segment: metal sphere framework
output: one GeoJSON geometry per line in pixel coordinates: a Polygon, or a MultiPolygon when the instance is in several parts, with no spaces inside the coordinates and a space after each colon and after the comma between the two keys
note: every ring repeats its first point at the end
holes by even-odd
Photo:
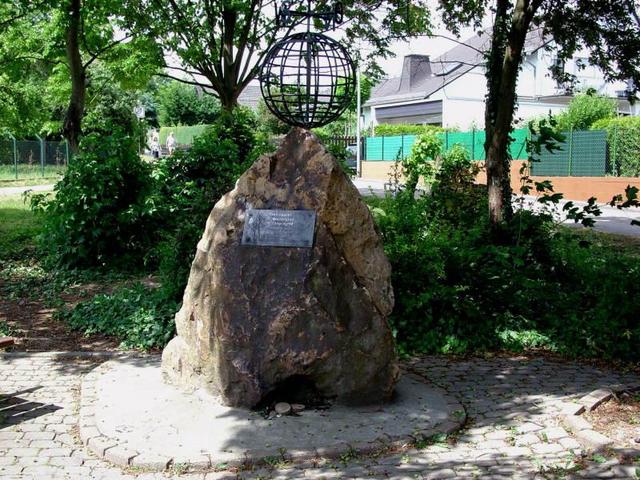
{"type": "Polygon", "coordinates": [[[310,32],[302,32],[284,38],[276,43],[267,54],[259,76],[262,94],[268,108],[278,118],[288,124],[305,128],[312,128],[325,125],[338,118],[350,104],[356,89],[354,65],[346,49],[336,41],[322,34],[310,32]]]}

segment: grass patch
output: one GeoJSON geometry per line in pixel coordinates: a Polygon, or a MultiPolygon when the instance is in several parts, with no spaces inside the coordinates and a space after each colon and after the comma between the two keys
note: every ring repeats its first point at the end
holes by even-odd
{"type": "Polygon", "coordinates": [[[35,249],[35,238],[41,231],[41,225],[35,216],[30,210],[28,205],[21,196],[0,196],[0,261],[4,261],[32,255],[35,249]]]}
{"type": "Polygon", "coordinates": [[[61,176],[56,176],[54,177],[48,177],[26,178],[21,178],[17,180],[0,180],[0,188],[7,187],[25,187],[41,185],[54,185],[60,180],[61,176]]]}
{"type": "Polygon", "coordinates": [[[628,255],[640,257],[640,227],[637,227],[638,236],[633,237],[628,235],[613,234],[590,229],[578,229],[567,227],[560,227],[567,233],[571,234],[578,240],[587,241],[595,247],[601,249],[614,251],[624,255],[628,255]]]}
{"type": "Polygon", "coordinates": [[[18,164],[17,168],[13,165],[0,165],[0,185],[15,185],[14,182],[27,181],[27,180],[32,182],[36,181],[41,182],[48,178],[48,183],[52,183],[51,179],[56,180],[66,171],[66,167],[54,165],[45,165],[44,169],[39,165],[18,164]]]}

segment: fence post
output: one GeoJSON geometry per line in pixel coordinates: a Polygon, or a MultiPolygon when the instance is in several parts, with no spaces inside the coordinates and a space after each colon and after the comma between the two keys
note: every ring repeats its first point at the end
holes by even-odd
{"type": "Polygon", "coordinates": [[[9,133],[10,138],[11,136],[13,147],[14,166],[15,172],[15,178],[17,181],[18,177],[18,168],[17,147],[17,141],[15,137],[13,135],[9,133]]]}
{"type": "Polygon", "coordinates": [[[613,154],[612,169],[615,176],[620,176],[620,172],[619,165],[617,161],[617,146],[618,128],[616,124],[614,124],[614,128],[613,149],[613,154]]]}
{"type": "Polygon", "coordinates": [[[36,135],[35,135],[38,140],[39,140],[40,144],[40,160],[42,177],[44,178],[45,174],[45,163],[44,159],[45,155],[45,146],[44,141],[40,136],[36,135]]]}
{"type": "Polygon", "coordinates": [[[475,131],[476,133],[475,126],[472,129],[472,139],[471,158],[473,160],[475,160],[475,131]]]}
{"type": "Polygon", "coordinates": [[[570,130],[569,137],[569,153],[568,172],[568,176],[572,176],[572,171],[573,151],[573,126],[570,130]]]}
{"type": "Polygon", "coordinates": [[[385,137],[384,135],[380,138],[382,138],[381,147],[381,160],[385,161],[385,156],[384,141],[385,137]]]}
{"type": "Polygon", "coordinates": [[[403,134],[401,134],[401,157],[404,161],[405,156],[404,151],[404,139],[405,135],[403,134]]]}

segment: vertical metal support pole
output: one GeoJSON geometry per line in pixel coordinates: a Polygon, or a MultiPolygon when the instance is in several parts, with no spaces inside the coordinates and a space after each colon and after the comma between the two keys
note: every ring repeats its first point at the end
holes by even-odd
{"type": "Polygon", "coordinates": [[[43,179],[45,175],[45,145],[44,140],[40,136],[36,135],[40,143],[40,156],[41,172],[43,179]]]}
{"type": "Polygon", "coordinates": [[[613,149],[612,170],[615,176],[620,176],[620,171],[619,164],[617,161],[617,148],[618,132],[618,128],[616,124],[614,124],[614,128],[613,149]]]}
{"type": "Polygon", "coordinates": [[[15,178],[17,181],[18,177],[18,166],[17,145],[17,141],[15,137],[11,134],[8,135],[12,138],[13,150],[14,164],[15,174],[15,178]]]}
{"type": "Polygon", "coordinates": [[[569,155],[568,172],[568,176],[572,176],[572,172],[573,148],[573,128],[571,128],[569,138],[569,155]]]}
{"type": "Polygon", "coordinates": [[[356,172],[358,177],[362,177],[362,166],[361,143],[361,76],[360,69],[358,65],[356,72],[356,172]]]}
{"type": "Polygon", "coordinates": [[[475,160],[475,131],[476,133],[475,126],[472,129],[472,143],[471,156],[471,160],[475,160]]]}

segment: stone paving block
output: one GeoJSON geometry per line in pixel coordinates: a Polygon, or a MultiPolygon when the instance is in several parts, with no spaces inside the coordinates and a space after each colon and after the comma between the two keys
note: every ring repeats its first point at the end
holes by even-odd
{"type": "Polygon", "coordinates": [[[532,455],[532,450],[529,448],[521,446],[516,446],[514,447],[508,447],[503,450],[504,456],[508,458],[519,457],[526,457],[532,455]]]}
{"type": "Polygon", "coordinates": [[[24,436],[23,432],[4,430],[0,430],[0,441],[5,440],[14,441],[20,439],[24,436]]]}
{"type": "Polygon", "coordinates": [[[21,473],[24,467],[25,466],[19,465],[9,465],[5,466],[0,466],[0,478],[4,478],[3,479],[7,478],[12,475],[17,475],[21,473]]]}
{"type": "Polygon", "coordinates": [[[88,439],[87,446],[89,449],[101,457],[105,455],[105,451],[108,449],[116,446],[116,443],[106,437],[102,436],[97,436],[88,439]]]}
{"type": "MultiPolygon", "coordinates": [[[[620,377],[599,373],[590,367],[556,363],[541,359],[537,361],[497,359],[454,362],[445,358],[425,357],[417,361],[426,376],[446,387],[450,385],[472,414],[501,410],[500,416],[487,416],[460,437],[457,444],[448,448],[437,447],[411,453],[405,471],[393,468],[404,454],[396,454],[384,465],[384,455],[372,466],[362,467],[368,475],[359,478],[387,478],[391,480],[410,480],[454,465],[455,478],[539,478],[536,468],[528,458],[532,452],[527,444],[554,445],[541,442],[535,432],[545,431],[547,439],[553,440],[557,419],[572,411],[566,409],[569,397],[615,383],[629,384],[638,377],[620,377]],[[512,437],[516,447],[509,444],[506,448],[482,450],[482,446],[470,442],[507,441],[512,437]],[[496,383],[494,375],[507,375],[514,391],[491,390],[496,383]],[[495,424],[511,425],[520,430],[497,429],[495,424]],[[540,425],[530,430],[529,424],[540,425]]],[[[14,359],[0,353],[0,378],[9,378],[8,382],[0,380],[0,387],[11,385],[4,391],[16,391],[43,384],[38,396],[29,394],[28,400],[60,406],[63,410],[25,422],[0,426],[0,440],[16,440],[3,448],[0,442],[0,478],[4,480],[15,478],[21,480],[117,480],[135,479],[140,480],[235,480],[235,474],[227,472],[197,474],[185,476],[124,470],[100,460],[81,450],[79,440],[72,434],[79,419],[77,411],[77,388],[82,374],[97,365],[74,360],[53,360],[50,354],[34,356],[30,353],[22,371],[14,371],[14,359]],[[40,454],[50,462],[55,458],[73,458],[72,463],[85,462],[80,466],[51,465],[33,464],[37,456],[21,457],[22,465],[6,453],[12,448],[41,448],[40,454]],[[55,432],[54,440],[22,440],[25,432],[55,432]],[[37,474],[20,472],[26,465],[43,469],[37,474]]],[[[275,480],[347,478],[342,474],[350,467],[332,460],[337,468],[302,468],[274,471],[264,477],[275,480]]],[[[589,464],[582,478],[634,478],[630,466],[610,464],[598,465],[589,464]]],[[[556,444],[562,447],[560,452],[534,455],[546,465],[566,465],[569,450],[580,451],[581,447],[574,437],[557,438],[556,444]]],[[[255,479],[249,473],[243,477],[255,479]]]]}
{"type": "Polygon", "coordinates": [[[574,415],[568,415],[563,417],[563,422],[566,427],[574,433],[578,432],[582,430],[588,430],[592,428],[591,424],[582,417],[574,415]]]}
{"type": "Polygon", "coordinates": [[[578,415],[582,414],[585,410],[585,406],[579,403],[567,402],[562,405],[561,412],[564,415],[578,415]]]}
{"type": "Polygon", "coordinates": [[[593,450],[601,450],[608,447],[612,445],[612,441],[607,437],[595,431],[591,430],[582,430],[576,433],[576,437],[580,443],[582,443],[587,448],[593,450]]]}
{"type": "Polygon", "coordinates": [[[134,467],[140,467],[149,468],[155,470],[164,470],[168,468],[169,464],[173,459],[169,457],[165,457],[158,455],[154,455],[147,453],[142,453],[132,458],[131,465],[134,467]]]}
{"type": "Polygon", "coordinates": [[[610,389],[598,389],[593,391],[579,400],[580,404],[584,405],[587,410],[592,411],[604,402],[609,400],[614,395],[610,389]]]}
{"type": "Polygon", "coordinates": [[[581,448],[581,444],[575,440],[576,439],[569,437],[564,438],[558,439],[558,443],[568,450],[577,450],[581,448]]]}
{"type": "Polygon", "coordinates": [[[48,457],[38,456],[25,456],[23,457],[17,457],[17,461],[20,465],[27,466],[31,466],[44,465],[48,463],[50,459],[48,457]]]}
{"type": "Polygon", "coordinates": [[[81,458],[73,457],[54,457],[49,459],[49,465],[55,465],[63,467],[75,466],[79,466],[83,465],[83,461],[81,458]]]}
{"type": "Polygon", "coordinates": [[[427,480],[434,480],[445,479],[456,478],[456,474],[455,471],[449,468],[444,468],[446,469],[442,469],[426,472],[423,473],[422,477],[427,480]]]}
{"type": "Polygon", "coordinates": [[[568,432],[561,427],[552,427],[543,430],[540,432],[540,436],[549,440],[556,440],[567,437],[569,436],[568,432]]]}
{"type": "Polygon", "coordinates": [[[535,432],[539,431],[543,429],[543,427],[535,423],[528,422],[523,424],[518,427],[517,428],[518,433],[528,433],[535,432]]]}
{"type": "Polygon", "coordinates": [[[105,459],[117,465],[125,466],[130,464],[131,460],[137,455],[137,452],[131,450],[121,446],[114,446],[106,449],[104,455],[105,459]]]}
{"type": "Polygon", "coordinates": [[[0,455],[0,467],[14,464],[18,461],[16,456],[4,455],[0,455]]]}
{"type": "Polygon", "coordinates": [[[513,436],[512,432],[508,430],[504,430],[500,429],[502,430],[497,430],[490,432],[485,435],[485,438],[489,440],[505,440],[513,436]]]}
{"type": "Polygon", "coordinates": [[[24,447],[26,448],[10,448],[7,453],[7,455],[12,456],[21,457],[19,458],[26,457],[32,457],[37,456],[40,449],[34,448],[24,447]]]}
{"type": "Polygon", "coordinates": [[[27,432],[25,433],[23,438],[26,440],[51,440],[55,437],[55,433],[54,432],[46,431],[38,431],[34,432],[27,432]]]}
{"type": "Polygon", "coordinates": [[[536,444],[533,444],[531,447],[534,453],[542,455],[558,453],[563,452],[564,448],[560,445],[556,443],[540,443],[536,444]]]}

